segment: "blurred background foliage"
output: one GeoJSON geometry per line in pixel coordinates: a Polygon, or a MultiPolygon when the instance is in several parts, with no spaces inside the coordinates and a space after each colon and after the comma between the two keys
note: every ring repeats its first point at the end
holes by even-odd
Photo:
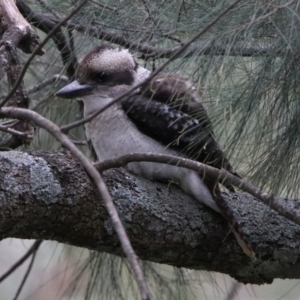
{"type": "MultiPolygon", "coordinates": [[[[168,71],[190,76],[203,95],[217,138],[237,172],[262,189],[274,194],[292,198],[299,198],[300,126],[299,114],[300,110],[299,91],[300,29],[299,1],[276,0],[272,1],[252,0],[241,2],[189,47],[187,51],[168,66],[168,71]]],[[[39,85],[59,74],[72,77],[72,64],[95,46],[103,43],[129,48],[139,63],[152,70],[163,63],[182,45],[194,36],[229,5],[229,0],[170,0],[166,1],[128,0],[107,1],[90,0],[81,11],[74,16],[62,30],[66,40],[66,45],[70,50],[68,57],[62,61],[61,53],[52,40],[45,46],[46,54],[35,58],[25,77],[25,86],[30,96],[30,107],[61,126],[81,117],[81,107],[73,100],[64,100],[53,97],[53,93],[66,83],[67,79],[53,80],[39,89],[39,85]]],[[[139,299],[125,262],[120,258],[98,253],[85,253],[80,261],[73,248],[64,246],[64,259],[72,260],[73,276],[69,276],[68,288],[62,288],[62,293],[47,299],[139,299]]],[[[158,299],[226,299],[234,281],[224,276],[173,268],[145,262],[144,268],[152,288],[158,299]]],[[[17,5],[26,4],[31,10],[31,16],[39,16],[36,26],[45,19],[55,22],[63,19],[79,1],[35,0],[17,1],[17,5]]],[[[296,291],[298,282],[291,281],[283,288],[281,280],[270,287],[271,294],[263,289],[238,286],[237,293],[231,299],[254,299],[298,299],[296,291]]],[[[33,143],[24,148],[59,150],[60,146],[48,133],[38,128],[33,143]]],[[[89,156],[89,148],[85,144],[83,128],[76,128],[70,132],[70,138],[83,144],[78,146],[89,156]]],[[[7,82],[3,81],[0,87],[3,94],[7,93],[7,82]]],[[[29,56],[19,51],[20,57],[24,63],[29,56]]],[[[39,36],[43,38],[46,34],[37,28],[39,36]]],[[[46,299],[30,297],[26,299],[46,299]]]]}

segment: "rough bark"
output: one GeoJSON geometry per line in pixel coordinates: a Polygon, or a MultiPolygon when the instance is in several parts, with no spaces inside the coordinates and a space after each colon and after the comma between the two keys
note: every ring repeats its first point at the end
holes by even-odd
{"type": "MultiPolygon", "coordinates": [[[[221,272],[228,274],[242,282],[262,284],[271,282],[275,278],[300,278],[299,259],[300,250],[299,243],[300,227],[282,217],[256,201],[250,195],[241,193],[232,194],[227,197],[256,248],[257,260],[253,261],[244,255],[231,233],[228,235],[228,225],[222,217],[190,198],[176,187],[135,177],[123,170],[114,169],[105,172],[104,177],[136,251],[142,259],[188,268],[221,272]]],[[[10,237],[55,240],[61,242],[118,255],[122,255],[117,237],[96,189],[78,162],[66,152],[45,152],[41,151],[25,152],[10,151],[0,153],[0,234],[2,238],[10,237]]]]}
{"type": "MultiPolygon", "coordinates": [[[[21,49],[26,53],[32,53],[38,45],[40,41],[39,38],[34,31],[31,26],[20,13],[16,5],[15,0],[0,0],[0,25],[1,23],[0,31],[0,35],[4,34],[4,37],[2,39],[6,44],[10,44],[21,49]]],[[[38,54],[42,55],[44,51],[40,51],[38,54]]]]}
{"type": "MultiPolygon", "coordinates": [[[[71,47],[62,30],[59,28],[53,35],[53,40],[57,47],[60,52],[62,60],[66,68],[67,73],[69,77],[73,77],[75,70],[75,66],[77,62],[76,59],[75,54],[71,47]]],[[[32,24],[47,34],[54,28],[57,23],[46,16],[32,11],[30,7],[23,1],[17,0],[16,4],[22,15],[32,24]]]]}
{"type": "MultiPolygon", "coordinates": [[[[40,42],[39,38],[31,26],[20,13],[16,5],[15,0],[0,0],[0,80],[7,74],[9,90],[13,87],[19,78],[22,68],[20,64],[16,49],[17,47],[26,53],[32,53],[38,46],[40,42]]],[[[34,128],[30,122],[26,121],[22,121],[14,127],[15,130],[28,133],[27,137],[23,138],[19,136],[14,136],[10,137],[5,140],[0,142],[0,148],[2,149],[15,148],[25,143],[26,144],[31,141],[34,128]]],[[[27,93],[24,88],[23,83],[22,82],[14,94],[6,104],[12,106],[24,108],[28,108],[29,101],[27,93]]],[[[44,53],[41,49],[37,54],[41,55],[44,53]]]]}
{"type": "MultiPolygon", "coordinates": [[[[0,142],[0,149],[14,149],[24,144],[28,144],[31,142],[34,135],[34,126],[32,122],[25,120],[21,120],[14,127],[15,130],[26,133],[23,137],[15,135],[13,135],[4,140],[0,142]]],[[[19,77],[22,71],[22,67],[18,56],[15,48],[11,48],[10,62],[8,67],[6,71],[7,75],[8,86],[9,90],[13,88],[19,77]]],[[[29,108],[29,99],[28,94],[24,86],[23,80],[14,94],[8,101],[5,106],[12,106],[22,108],[29,108]]]]}

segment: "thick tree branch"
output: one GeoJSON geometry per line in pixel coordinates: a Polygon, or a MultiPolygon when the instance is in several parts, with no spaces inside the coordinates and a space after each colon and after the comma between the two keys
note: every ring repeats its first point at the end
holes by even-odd
{"type": "MultiPolygon", "coordinates": [[[[63,64],[67,66],[67,73],[69,77],[73,76],[75,71],[76,59],[75,54],[72,50],[61,28],[58,28],[52,37],[54,42],[61,54],[61,59],[62,57],[63,64]]],[[[17,0],[16,4],[23,16],[30,22],[35,26],[47,34],[49,34],[52,29],[56,26],[58,22],[54,22],[44,15],[39,14],[34,12],[25,2],[21,0],[17,0]]]]}
{"type": "Polygon", "coordinates": [[[18,87],[21,83],[25,74],[27,69],[36,55],[40,52],[42,48],[48,41],[56,31],[60,29],[60,27],[70,19],[85,5],[88,0],[83,0],[67,17],[60,22],[58,23],[51,29],[46,37],[33,52],[25,64],[19,77],[15,84],[11,90],[5,98],[0,104],[0,107],[4,106],[13,95],[16,91],[18,87]]]}
{"type": "MultiPolygon", "coordinates": [[[[257,261],[251,261],[241,250],[232,234],[228,235],[228,225],[223,218],[186,195],[174,186],[152,182],[139,178],[120,170],[111,170],[104,173],[104,178],[121,216],[134,247],[140,257],[147,260],[189,268],[221,272],[228,274],[240,281],[262,284],[271,282],[275,278],[300,278],[300,271],[298,257],[300,255],[299,226],[287,220],[256,201],[251,195],[239,193],[228,195],[224,194],[241,222],[245,231],[250,237],[251,241],[256,247],[257,261]]],[[[123,256],[118,238],[108,215],[95,187],[79,162],[67,153],[38,151],[29,153],[11,151],[0,153],[0,233],[3,238],[10,237],[56,240],[61,242],[123,256]]],[[[293,205],[294,209],[300,211],[299,202],[286,200],[286,205],[293,205]]]]}
{"type": "Polygon", "coordinates": [[[276,198],[261,190],[244,179],[235,176],[224,169],[218,169],[196,161],[184,158],[164,154],[146,153],[131,153],[118,157],[99,162],[95,164],[96,168],[100,171],[125,166],[130,162],[139,161],[147,161],[168,164],[187,168],[197,172],[204,177],[206,176],[218,179],[219,183],[225,183],[233,185],[250,194],[260,201],[276,211],[281,215],[300,225],[300,216],[298,212],[294,210],[294,206],[286,206],[286,199],[282,198],[276,198]]]}
{"type": "MultiPolygon", "coordinates": [[[[16,8],[15,0],[0,0],[0,35],[4,34],[3,39],[6,44],[10,44],[21,49],[26,53],[32,53],[38,46],[40,42],[39,38],[34,31],[31,26],[24,18],[20,13],[17,7],[16,8]]],[[[41,48],[37,52],[37,54],[41,55],[44,53],[41,48]]]]}

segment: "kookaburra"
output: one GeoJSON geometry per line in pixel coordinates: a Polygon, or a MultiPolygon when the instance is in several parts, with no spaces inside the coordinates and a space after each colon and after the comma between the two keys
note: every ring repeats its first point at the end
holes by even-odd
{"type": "MultiPolygon", "coordinates": [[[[202,162],[220,169],[223,168],[236,175],[214,137],[209,119],[202,103],[201,95],[187,78],[175,74],[161,73],[148,83],[143,85],[132,94],[119,102],[112,105],[85,125],[86,136],[91,143],[99,161],[131,153],[153,153],[174,155],[192,159],[202,162]]],[[[150,71],[138,65],[128,50],[117,49],[101,45],[89,53],[78,64],[75,76],[76,80],[58,91],[55,96],[66,98],[81,98],[84,104],[84,115],[86,116],[104,107],[118,96],[145,80],[150,75],[150,71]]],[[[225,216],[229,220],[238,241],[247,255],[252,256],[253,254],[251,247],[221,195],[217,180],[205,177],[201,178],[197,172],[184,168],[159,163],[145,162],[133,162],[128,164],[128,170],[135,174],[154,180],[175,182],[186,192],[199,201],[225,216]]],[[[233,186],[227,185],[228,190],[233,191],[233,186]]]]}

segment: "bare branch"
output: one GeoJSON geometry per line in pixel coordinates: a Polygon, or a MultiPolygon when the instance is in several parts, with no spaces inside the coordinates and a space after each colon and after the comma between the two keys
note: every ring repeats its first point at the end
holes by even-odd
{"type": "MultiPolygon", "coordinates": [[[[3,38],[0,43],[3,56],[0,55],[2,58],[0,62],[0,80],[4,74],[3,72],[6,72],[8,81],[8,87],[10,88],[15,85],[15,84],[18,79],[22,69],[16,50],[16,48],[21,40],[19,41],[15,40],[15,44],[11,43],[11,44],[7,43],[9,39],[13,40],[15,37],[8,35],[12,29],[10,27],[5,33],[3,38]],[[8,40],[4,40],[7,38],[8,40]]],[[[21,121],[14,125],[15,127],[14,129],[10,129],[6,132],[14,132],[14,136],[13,136],[6,140],[0,142],[0,148],[12,148],[12,146],[15,148],[23,144],[29,144],[32,139],[34,131],[34,128],[30,122],[26,121],[21,121]],[[27,132],[24,134],[19,134],[23,132],[27,132]]],[[[12,106],[23,108],[28,108],[29,104],[29,100],[28,95],[24,87],[23,82],[21,82],[16,91],[14,95],[11,97],[7,103],[12,106]]],[[[24,38],[22,33],[24,32],[20,31],[19,37],[24,38]]],[[[16,27],[12,27],[13,30],[16,27]]],[[[2,130],[6,128],[2,128],[2,130]]]]}
{"type": "Polygon", "coordinates": [[[16,125],[16,124],[20,121],[16,119],[14,120],[8,120],[1,123],[0,125],[6,127],[12,127],[16,125]]]}
{"type": "Polygon", "coordinates": [[[117,9],[113,7],[111,7],[105,4],[105,5],[102,4],[94,0],[91,0],[92,3],[99,6],[100,7],[105,9],[110,10],[117,14],[118,14],[118,9],[117,9]]]}
{"type": "MultiPolygon", "coordinates": [[[[60,52],[62,60],[64,65],[68,67],[66,69],[69,77],[73,76],[75,71],[76,59],[75,55],[65,36],[60,27],[52,34],[52,38],[60,52]]],[[[21,0],[17,0],[17,5],[20,11],[25,18],[35,26],[47,34],[49,34],[59,22],[55,22],[50,19],[44,15],[39,14],[34,12],[25,2],[21,0]]]]}
{"type": "MultiPolygon", "coordinates": [[[[141,53],[140,58],[146,60],[156,58],[154,59],[169,58],[181,48],[181,45],[165,49],[164,48],[156,47],[147,44],[137,43],[120,35],[106,31],[101,28],[95,26],[80,24],[76,24],[68,21],[67,27],[71,29],[94,37],[106,41],[117,44],[121,46],[135,50],[141,53]]],[[[185,58],[195,56],[195,54],[208,55],[219,55],[238,56],[247,57],[267,55],[276,51],[277,55],[282,55],[284,52],[273,47],[259,46],[255,47],[237,46],[233,46],[228,49],[228,47],[221,45],[217,45],[205,42],[199,45],[191,47],[184,53],[180,54],[176,58],[182,57],[184,55],[185,58]]],[[[176,39],[176,41],[181,43],[183,42],[176,39]]],[[[175,39],[168,35],[168,38],[175,39]]]]}
{"type": "MultiPolygon", "coordinates": [[[[234,212],[255,247],[257,260],[253,261],[245,255],[237,244],[233,234],[228,234],[229,229],[226,220],[220,215],[196,201],[176,186],[151,181],[131,174],[122,169],[103,171],[103,176],[129,235],[132,243],[140,258],[150,261],[186,268],[226,273],[242,282],[261,284],[271,282],[275,278],[300,278],[300,262],[298,258],[300,254],[300,226],[286,219],[256,200],[248,193],[226,193],[222,194],[234,212]]],[[[67,151],[32,151],[26,152],[11,151],[0,153],[0,186],[1,190],[0,231],[2,238],[10,237],[42,239],[48,239],[87,248],[120,256],[124,256],[118,237],[103,202],[95,185],[78,160],[67,151]]],[[[300,213],[299,202],[292,199],[285,202],[300,213]]]]}
{"type": "Polygon", "coordinates": [[[74,15],[85,5],[88,0],[83,0],[68,16],[59,23],[54,26],[47,36],[35,50],[27,61],[23,68],[21,73],[17,81],[12,89],[6,97],[0,104],[0,107],[4,106],[8,101],[13,94],[14,94],[22,80],[25,74],[27,69],[34,58],[40,50],[48,41],[56,31],[74,15]]]}
{"type": "Polygon", "coordinates": [[[252,195],[263,203],[276,211],[281,215],[294,222],[300,226],[300,216],[294,208],[286,205],[285,199],[280,198],[276,198],[259,189],[250,183],[233,175],[224,169],[219,170],[219,169],[188,159],[169,155],[148,153],[133,153],[112,159],[108,159],[95,165],[98,170],[101,171],[111,168],[121,167],[131,162],[138,161],[158,162],[186,168],[193,170],[197,172],[204,177],[209,176],[216,178],[223,183],[231,184],[252,195]]]}
{"type": "MultiPolygon", "coordinates": [[[[37,0],[37,1],[41,6],[43,8],[48,11],[54,16],[57,18],[59,18],[58,14],[46,3],[45,2],[44,0],[37,0]]],[[[21,1],[19,1],[17,0],[17,6],[19,5],[21,1]]],[[[21,10],[19,6],[20,12],[21,10]]],[[[23,0],[22,2],[24,3],[23,0]]]]}
{"type": "Polygon", "coordinates": [[[34,250],[33,252],[31,261],[24,276],[20,285],[14,298],[14,300],[17,300],[18,296],[19,296],[26,281],[29,275],[33,265],[38,249],[40,245],[39,243],[34,250]]]}
{"type": "MultiPolygon", "coordinates": [[[[15,130],[9,127],[4,126],[0,124],[0,131],[2,131],[8,133],[24,138],[28,139],[29,137],[27,133],[15,130]]],[[[1,148],[1,144],[0,146],[1,148]]]]}
{"type": "Polygon", "coordinates": [[[49,85],[55,82],[59,82],[59,81],[67,83],[69,79],[67,76],[57,74],[52,77],[53,78],[47,79],[43,81],[37,85],[33,87],[28,89],[28,94],[31,94],[39,91],[43,89],[49,85]]]}
{"type": "MultiPolygon", "coordinates": [[[[27,93],[30,94],[31,94],[35,93],[56,82],[60,82],[59,81],[66,83],[70,80],[69,79],[68,77],[64,75],[57,74],[52,77],[53,78],[47,79],[32,87],[28,89],[27,93]]],[[[1,97],[0,98],[1,100],[5,98],[7,96],[5,95],[1,97]]],[[[2,125],[4,125],[3,122],[2,125]]],[[[9,122],[11,122],[10,120],[9,122]]]]}
{"type": "Polygon", "coordinates": [[[40,42],[39,38],[31,27],[31,26],[22,16],[17,8],[14,0],[0,0],[0,7],[1,19],[0,34],[4,34],[2,39],[6,44],[10,43],[16,47],[18,47],[26,53],[33,53],[36,49],[36,54],[41,55],[44,53],[41,46],[38,50],[37,48],[40,42]]]}
{"type": "Polygon", "coordinates": [[[42,242],[41,240],[36,240],[38,241],[35,241],[28,251],[14,264],[11,268],[0,277],[0,282],[4,281],[7,277],[11,274],[27,260],[34,252],[38,249],[42,242]]]}
{"type": "Polygon", "coordinates": [[[234,282],[232,285],[232,286],[226,298],[226,300],[234,300],[238,294],[239,289],[242,287],[242,284],[238,282],[234,282]]]}

